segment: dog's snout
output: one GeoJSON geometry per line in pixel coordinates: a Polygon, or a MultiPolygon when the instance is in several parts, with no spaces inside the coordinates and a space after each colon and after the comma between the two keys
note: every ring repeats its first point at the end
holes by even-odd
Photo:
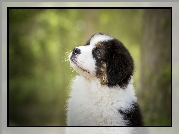
{"type": "Polygon", "coordinates": [[[78,48],[74,48],[73,50],[73,54],[76,55],[81,53],[81,50],[78,48]]]}

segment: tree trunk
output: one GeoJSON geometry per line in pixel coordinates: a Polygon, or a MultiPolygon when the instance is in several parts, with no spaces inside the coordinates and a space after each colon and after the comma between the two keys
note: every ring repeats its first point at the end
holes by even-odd
{"type": "Polygon", "coordinates": [[[146,9],[144,11],[143,22],[143,26],[141,50],[141,69],[139,93],[139,102],[140,102],[144,118],[145,125],[150,126],[171,126],[171,9],[146,9]]]}

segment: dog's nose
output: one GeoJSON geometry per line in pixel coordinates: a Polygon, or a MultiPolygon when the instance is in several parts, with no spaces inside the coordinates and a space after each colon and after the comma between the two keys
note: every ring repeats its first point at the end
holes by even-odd
{"type": "Polygon", "coordinates": [[[76,55],[81,53],[81,50],[78,48],[74,48],[73,50],[73,54],[76,55]]]}

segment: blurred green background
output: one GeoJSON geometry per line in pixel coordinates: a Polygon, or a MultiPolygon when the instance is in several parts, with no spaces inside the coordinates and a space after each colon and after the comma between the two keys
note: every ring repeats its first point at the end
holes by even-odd
{"type": "MultiPolygon", "coordinates": [[[[76,74],[70,67],[68,60],[68,53],[76,46],[83,45],[89,39],[91,35],[97,32],[103,32],[111,35],[122,41],[129,50],[135,61],[134,86],[136,87],[136,93],[138,90],[140,80],[140,61],[141,53],[140,49],[142,32],[142,28],[143,10],[131,9],[9,9],[9,126],[66,126],[65,119],[65,107],[70,89],[70,81],[76,74]]],[[[151,122],[148,118],[145,122],[146,125],[151,125],[155,124],[155,120],[151,122]]],[[[162,125],[171,125],[167,118],[162,125]]],[[[152,114],[150,113],[144,114],[146,116],[152,114]]]]}

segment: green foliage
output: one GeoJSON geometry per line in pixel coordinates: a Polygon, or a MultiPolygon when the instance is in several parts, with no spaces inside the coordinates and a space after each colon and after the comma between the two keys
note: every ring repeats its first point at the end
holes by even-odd
{"type": "Polygon", "coordinates": [[[48,9],[44,10],[40,9],[39,10],[31,9],[10,9],[9,12],[9,84],[9,109],[10,125],[28,125],[32,126],[39,125],[37,126],[46,125],[65,126],[65,106],[69,91],[70,91],[70,81],[76,73],[71,71],[69,63],[67,61],[69,52],[76,46],[82,45],[87,41],[90,36],[96,32],[104,32],[120,39],[124,43],[131,53],[134,58],[136,67],[135,74],[135,84],[137,83],[139,74],[138,68],[140,52],[139,48],[141,32],[141,10],[106,10],[68,9],[48,9]]]}

